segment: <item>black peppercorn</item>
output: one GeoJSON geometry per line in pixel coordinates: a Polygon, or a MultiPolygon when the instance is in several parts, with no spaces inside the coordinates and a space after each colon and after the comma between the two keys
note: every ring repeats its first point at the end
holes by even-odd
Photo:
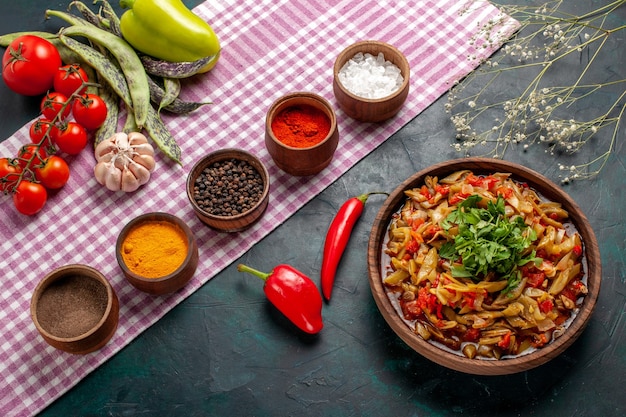
{"type": "Polygon", "coordinates": [[[253,208],[261,198],[264,187],[262,177],[254,167],[246,161],[235,158],[216,162],[206,167],[197,177],[194,184],[193,197],[200,208],[210,214],[218,216],[234,216],[245,212],[253,208]]]}

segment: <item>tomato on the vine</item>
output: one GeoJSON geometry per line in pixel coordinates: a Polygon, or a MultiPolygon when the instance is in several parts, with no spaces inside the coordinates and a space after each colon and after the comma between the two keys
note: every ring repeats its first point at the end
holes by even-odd
{"type": "Polygon", "coordinates": [[[19,94],[31,96],[43,94],[53,86],[53,80],[58,68],[62,66],[62,60],[56,47],[50,42],[40,37],[32,35],[22,35],[13,40],[9,45],[4,53],[2,63],[2,75],[5,82],[10,89],[19,94]]]}
{"type": "Polygon", "coordinates": [[[12,186],[12,183],[18,180],[22,169],[15,159],[4,158],[0,158],[0,192],[8,192],[12,186]]]}
{"type": "Polygon", "coordinates": [[[35,178],[44,186],[49,189],[57,189],[63,187],[68,181],[70,174],[70,170],[68,165],[64,159],[56,155],[51,155],[38,166],[34,169],[35,178]]]}
{"type": "Polygon", "coordinates": [[[84,127],[89,130],[94,130],[103,125],[107,115],[107,108],[106,104],[101,97],[95,94],[84,94],[74,100],[72,110],[73,115],[75,120],[84,127]]]}
{"type": "Polygon", "coordinates": [[[44,148],[36,144],[32,143],[22,146],[18,151],[17,156],[19,165],[24,168],[28,165],[30,160],[30,167],[33,167],[41,163],[48,155],[44,148]]]}
{"type": "Polygon", "coordinates": [[[47,192],[45,187],[39,183],[35,183],[29,180],[23,179],[18,185],[14,194],[13,195],[13,201],[16,208],[20,213],[27,215],[33,215],[40,211],[44,206],[47,200],[47,192]]]}
{"type": "Polygon", "coordinates": [[[54,77],[53,84],[54,90],[60,92],[70,98],[74,93],[79,94],[83,94],[87,88],[86,86],[78,91],[84,84],[89,81],[87,73],[84,70],[79,64],[68,64],[59,68],[54,77]]]}
{"type": "Polygon", "coordinates": [[[47,149],[55,144],[56,137],[58,130],[57,126],[53,124],[51,120],[40,118],[31,124],[29,131],[29,135],[33,143],[38,144],[43,148],[47,149]]]}
{"type": "Polygon", "coordinates": [[[86,146],[88,139],[87,132],[83,126],[75,122],[68,122],[59,128],[58,134],[56,138],[56,145],[61,151],[71,155],[76,155],[86,146]]]}
{"type": "Polygon", "coordinates": [[[40,109],[44,117],[53,121],[59,114],[59,120],[65,120],[70,113],[71,109],[71,104],[67,103],[69,99],[65,94],[54,91],[52,92],[48,92],[43,98],[40,104],[40,109]]]}

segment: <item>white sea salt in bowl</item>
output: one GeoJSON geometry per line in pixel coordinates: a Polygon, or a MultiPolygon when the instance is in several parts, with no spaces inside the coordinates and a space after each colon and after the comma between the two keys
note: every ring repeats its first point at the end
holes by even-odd
{"type": "Polygon", "coordinates": [[[340,53],[335,62],[333,73],[333,90],[340,108],[350,117],[357,120],[367,122],[381,122],[395,116],[399,111],[406,100],[409,91],[410,67],[406,58],[398,49],[391,45],[380,41],[364,40],[349,46],[340,53]]]}

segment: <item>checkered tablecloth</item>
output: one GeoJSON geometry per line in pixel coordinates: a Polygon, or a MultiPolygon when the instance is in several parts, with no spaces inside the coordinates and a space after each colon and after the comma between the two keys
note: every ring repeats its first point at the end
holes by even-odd
{"type": "MultiPolygon", "coordinates": [[[[499,36],[492,32],[497,44],[471,47],[469,39],[486,23],[500,12],[486,1],[468,13],[460,13],[467,2],[456,0],[390,1],[325,0],[234,0],[202,3],[194,11],[211,23],[221,41],[223,52],[218,66],[211,72],[185,83],[183,94],[186,99],[214,102],[189,115],[164,118],[183,150],[183,167],[172,165],[158,154],[157,169],[149,183],[133,194],[112,193],[97,184],[93,176],[94,157],[87,151],[69,161],[72,175],[67,186],[51,196],[44,210],[32,218],[18,214],[6,195],[0,203],[0,295],[0,416],[31,416],[46,407],[237,258],[443,94],[497,47],[499,36]],[[52,269],[70,263],[88,264],[100,270],[111,282],[121,301],[119,328],[111,341],[101,351],[83,356],[71,355],[48,346],[36,331],[29,315],[30,296],[38,281],[52,269]],[[191,210],[185,192],[186,175],[195,161],[207,152],[226,147],[241,147],[261,157],[271,175],[271,203],[262,220],[250,230],[237,234],[220,234],[201,224],[191,210]],[[165,211],[179,216],[189,224],[198,239],[201,262],[193,279],[180,293],[156,298],[137,291],[125,281],[115,259],[114,248],[118,233],[129,219],[149,211],[165,211]],[[404,107],[394,119],[381,124],[363,124],[348,118],[338,109],[332,91],[332,68],[336,55],[351,43],[367,39],[381,40],[397,46],[407,56],[412,68],[410,94],[404,107]],[[326,97],[336,108],[341,140],[332,164],[319,175],[303,178],[290,177],[275,167],[263,144],[265,113],[272,102],[280,96],[291,91],[311,91],[326,97]]],[[[0,156],[14,155],[22,144],[29,142],[27,125],[0,144],[0,156]]],[[[504,38],[516,30],[516,22],[512,21],[503,28],[504,38]]]]}

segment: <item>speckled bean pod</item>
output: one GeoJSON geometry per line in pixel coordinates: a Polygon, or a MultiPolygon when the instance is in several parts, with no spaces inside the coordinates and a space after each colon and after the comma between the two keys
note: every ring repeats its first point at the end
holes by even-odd
{"type": "Polygon", "coordinates": [[[140,57],[146,73],[157,76],[167,78],[186,78],[196,74],[213,59],[215,58],[213,55],[196,61],[188,62],[172,62],[160,60],[146,55],[141,55],[140,57]]]}
{"type": "Polygon", "coordinates": [[[109,2],[105,0],[101,0],[98,2],[102,3],[102,8],[100,12],[104,19],[108,20],[102,24],[108,23],[108,30],[117,36],[122,37],[119,18],[115,12],[113,8],[109,2]]]}
{"type": "Polygon", "coordinates": [[[116,133],[119,114],[119,98],[105,79],[98,74],[98,81],[101,86],[98,93],[107,106],[107,114],[104,124],[95,132],[94,139],[94,148],[103,141],[116,133]]]}
{"type": "MultiPolygon", "coordinates": [[[[75,25],[61,30],[60,35],[61,38],[75,36],[84,37],[106,48],[115,58],[118,62],[126,81],[132,102],[133,103],[127,103],[133,110],[138,127],[142,128],[145,124],[148,116],[148,109],[151,108],[150,101],[150,93],[147,79],[148,77],[144,70],[140,60],[134,50],[124,40],[109,32],[96,28],[98,27],[92,26],[75,25]]],[[[98,70],[97,66],[93,67],[98,70]]]]}
{"type": "Polygon", "coordinates": [[[151,101],[160,107],[160,109],[168,111],[172,113],[181,114],[186,114],[198,109],[202,106],[211,103],[209,102],[195,102],[185,101],[177,97],[169,104],[162,106],[164,99],[166,92],[164,88],[159,85],[160,84],[150,77],[148,78],[150,89],[151,101]]]}
{"type": "MultiPolygon", "coordinates": [[[[101,53],[93,48],[74,39],[61,34],[60,38],[63,43],[82,57],[84,61],[95,69],[129,108],[132,108],[133,102],[127,82],[125,77],[121,70],[101,53]]],[[[144,126],[155,143],[168,157],[180,164],[181,151],[171,134],[151,105],[148,104],[146,121],[144,126]]]]}

